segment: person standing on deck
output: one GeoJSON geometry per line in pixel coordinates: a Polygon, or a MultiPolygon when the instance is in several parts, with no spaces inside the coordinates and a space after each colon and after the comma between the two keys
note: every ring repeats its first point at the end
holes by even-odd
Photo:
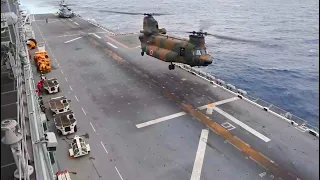
{"type": "Polygon", "coordinates": [[[38,90],[40,93],[41,95],[41,91],[43,87],[44,79],[43,79],[39,81],[37,85],[38,89],[38,90]]]}

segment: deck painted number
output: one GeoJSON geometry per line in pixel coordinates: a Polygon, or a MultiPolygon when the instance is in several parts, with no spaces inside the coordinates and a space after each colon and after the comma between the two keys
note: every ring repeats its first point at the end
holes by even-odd
{"type": "Polygon", "coordinates": [[[229,131],[234,129],[237,128],[228,122],[226,122],[221,124],[225,129],[229,131]]]}
{"type": "Polygon", "coordinates": [[[264,177],[266,174],[266,172],[261,173],[259,175],[260,177],[264,177]]]}

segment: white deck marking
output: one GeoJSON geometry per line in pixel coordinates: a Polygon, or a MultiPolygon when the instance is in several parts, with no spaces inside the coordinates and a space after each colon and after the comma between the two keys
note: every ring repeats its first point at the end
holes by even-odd
{"type": "Polygon", "coordinates": [[[224,122],[226,123],[222,123],[221,126],[225,128],[226,130],[230,131],[236,128],[236,127],[229,123],[230,122],[224,122]]]}
{"type": "Polygon", "coordinates": [[[57,66],[60,67],[59,63],[57,63],[57,66]]]}
{"type": "Polygon", "coordinates": [[[62,75],[63,73],[63,71],[61,70],[62,75]]]}
{"type": "Polygon", "coordinates": [[[214,103],[216,106],[219,105],[227,103],[240,99],[239,97],[234,97],[220,101],[214,103]]]}
{"type": "Polygon", "coordinates": [[[0,106],[3,107],[11,105],[16,105],[17,103],[18,102],[13,102],[15,103],[11,103],[2,105],[0,106]]]}
{"type": "MultiPolygon", "coordinates": [[[[240,99],[239,97],[231,97],[233,98],[229,98],[224,100],[218,101],[213,103],[215,106],[227,103],[240,99]]],[[[205,106],[202,106],[197,109],[202,110],[203,110],[207,108],[207,105],[203,105],[205,106]]]]}
{"type": "Polygon", "coordinates": [[[190,180],[200,180],[201,173],[202,169],[203,162],[206,148],[206,145],[208,137],[209,131],[207,129],[203,129],[201,133],[201,137],[200,138],[198,147],[194,164],[193,169],[190,180]]]}
{"type": "Polygon", "coordinates": [[[108,33],[110,32],[94,32],[97,34],[102,33],[103,34],[108,33]]]}
{"type": "Polygon", "coordinates": [[[158,123],[172,119],[178,117],[182,116],[186,114],[185,112],[181,112],[177,113],[167,116],[153,120],[149,121],[139,124],[136,125],[137,128],[140,128],[152,125],[158,123]]]}
{"type": "Polygon", "coordinates": [[[48,23],[51,23],[58,22],[58,20],[53,20],[55,21],[48,21],[48,23]]]}
{"type": "Polygon", "coordinates": [[[1,166],[1,169],[12,165],[15,165],[15,163],[11,163],[6,165],[1,166]]]}
{"type": "Polygon", "coordinates": [[[69,86],[71,91],[73,91],[72,87],[70,86],[69,86]]]}
{"type": "Polygon", "coordinates": [[[69,18],[67,19],[73,22],[73,20],[69,18]]]}
{"type": "Polygon", "coordinates": [[[119,48],[109,42],[106,43],[114,48],[119,48]]]}
{"type": "Polygon", "coordinates": [[[115,168],[117,172],[121,179],[122,180],[124,179],[122,177],[116,166],[115,167],[115,168]]]}
{"type": "Polygon", "coordinates": [[[261,173],[259,175],[260,177],[264,177],[266,174],[266,172],[261,173]]]}
{"type": "Polygon", "coordinates": [[[103,30],[109,33],[113,34],[115,34],[110,31],[105,29],[106,28],[100,28],[103,30]]]}
{"type": "Polygon", "coordinates": [[[16,90],[12,90],[14,91],[9,91],[1,93],[2,96],[4,94],[16,92],[16,90]]]}
{"type": "Polygon", "coordinates": [[[90,123],[91,126],[94,131],[95,133],[96,131],[91,122],[90,123]]]}
{"type": "Polygon", "coordinates": [[[86,113],[83,108],[82,106],[82,110],[85,115],[86,115],[86,113]]]}
{"type": "Polygon", "coordinates": [[[56,37],[62,37],[75,36],[79,36],[81,34],[68,34],[70,35],[66,34],[68,35],[61,35],[56,37]]]}
{"type": "MultiPolygon", "coordinates": [[[[153,120],[142,123],[136,125],[137,128],[140,128],[148,126],[161,122],[178,117],[187,114],[184,112],[180,112],[178,113],[177,113],[167,116],[153,120]]],[[[240,98],[237,97],[234,97],[220,101],[215,102],[214,104],[216,104],[220,105],[226,103],[231,102],[240,98]]],[[[202,110],[207,108],[207,105],[205,105],[200,107],[197,109],[202,110]]]]}
{"type": "Polygon", "coordinates": [[[68,82],[67,78],[65,77],[66,82],[68,82]]]}
{"type": "Polygon", "coordinates": [[[75,24],[79,26],[80,25],[76,22],[72,22],[75,24]]]}
{"type": "Polygon", "coordinates": [[[78,37],[76,38],[65,42],[63,43],[68,43],[79,39],[83,37],[78,37]]]}
{"type": "Polygon", "coordinates": [[[212,108],[219,113],[235,123],[252,134],[256,136],[265,142],[268,142],[272,140],[262,134],[258,132],[252,128],[240,121],[224,111],[217,107],[212,108]]]}
{"type": "Polygon", "coordinates": [[[75,94],[75,98],[79,103],[79,100],[75,94]]]}
{"type": "Polygon", "coordinates": [[[101,144],[108,155],[108,152],[103,143],[102,142],[101,140],[101,144]]]}
{"type": "Polygon", "coordinates": [[[100,39],[101,39],[101,37],[94,33],[89,33],[87,34],[91,34],[100,39]]]}

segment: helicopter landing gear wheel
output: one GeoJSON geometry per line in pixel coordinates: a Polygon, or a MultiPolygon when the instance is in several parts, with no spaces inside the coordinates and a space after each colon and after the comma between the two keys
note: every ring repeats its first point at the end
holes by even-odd
{"type": "Polygon", "coordinates": [[[142,56],[144,56],[144,52],[142,50],[141,55],[142,56]]]}
{"type": "Polygon", "coordinates": [[[174,70],[175,68],[174,64],[170,64],[169,66],[169,70],[174,70]]]}

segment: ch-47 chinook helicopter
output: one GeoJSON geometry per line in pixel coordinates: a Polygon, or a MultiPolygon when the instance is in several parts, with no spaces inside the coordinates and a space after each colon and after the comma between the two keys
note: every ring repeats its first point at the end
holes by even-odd
{"type": "Polygon", "coordinates": [[[173,62],[183,63],[192,66],[207,66],[212,63],[213,59],[206,51],[205,41],[204,36],[208,34],[201,31],[197,32],[190,32],[189,40],[179,38],[167,35],[166,33],[166,29],[163,28],[161,29],[158,28],[158,23],[151,14],[144,14],[145,16],[143,20],[143,30],[140,31],[139,39],[141,43],[142,57],[145,53],[148,55],[156,58],[166,62],[170,62],[169,70],[173,70],[175,67],[173,62]]]}
{"type": "MultiPolygon", "coordinates": [[[[165,15],[167,14],[144,13],[143,24],[143,30],[140,31],[139,39],[141,43],[141,55],[143,56],[145,53],[150,56],[166,62],[170,62],[169,70],[173,70],[175,67],[173,63],[174,62],[186,64],[192,66],[207,66],[213,63],[213,57],[207,53],[205,43],[205,36],[209,35],[217,38],[222,39],[237,41],[249,41],[247,40],[243,40],[238,38],[234,38],[225,36],[211,34],[204,32],[200,29],[198,32],[194,31],[185,33],[192,33],[189,35],[189,39],[184,39],[172,36],[167,35],[167,32],[165,28],[159,29],[157,21],[152,16],[159,15],[165,15]]],[[[103,10],[105,12],[122,14],[137,15],[142,15],[142,13],[134,13],[103,10]]]]}

